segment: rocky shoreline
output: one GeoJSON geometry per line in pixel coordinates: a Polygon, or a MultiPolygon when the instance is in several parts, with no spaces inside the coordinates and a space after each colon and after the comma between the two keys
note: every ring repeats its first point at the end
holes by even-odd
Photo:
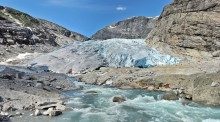
{"type": "Polygon", "coordinates": [[[62,95],[66,91],[80,89],[68,80],[69,77],[65,75],[49,72],[39,67],[32,68],[16,67],[2,66],[1,64],[0,69],[0,121],[9,121],[9,118],[15,118],[16,122],[16,117],[29,116],[37,116],[41,115],[50,116],[56,116],[62,114],[62,112],[67,110],[71,110],[74,108],[69,107],[64,104],[64,101],[69,99],[62,95]]]}
{"type": "Polygon", "coordinates": [[[103,67],[98,70],[77,76],[81,81],[91,84],[100,85],[104,85],[121,88],[122,89],[143,89],[147,91],[162,91],[170,93],[164,97],[168,100],[175,98],[174,100],[178,99],[178,97],[188,99],[198,103],[209,105],[220,105],[219,101],[220,97],[219,93],[220,89],[219,82],[220,76],[220,63],[216,60],[211,60],[209,61],[202,61],[199,63],[183,63],[174,65],[166,66],[159,66],[145,69],[135,68],[107,68],[103,67]],[[168,95],[171,98],[167,98],[168,95]]]}
{"type": "MultiPolygon", "coordinates": [[[[142,89],[147,92],[154,91],[160,91],[167,92],[160,98],[167,100],[177,100],[180,98],[191,100],[198,103],[208,105],[220,105],[219,101],[220,81],[220,62],[217,60],[210,60],[208,61],[202,61],[199,63],[190,62],[166,66],[159,66],[148,68],[116,68],[102,67],[93,71],[78,75],[74,77],[78,80],[89,84],[110,86],[122,89],[142,89]]],[[[38,116],[42,115],[47,116],[56,116],[62,114],[63,111],[73,110],[73,108],[65,106],[64,101],[69,99],[62,95],[65,91],[72,90],[82,89],[82,87],[78,87],[76,86],[68,80],[69,76],[62,74],[54,73],[48,70],[46,66],[38,67],[27,67],[4,66],[0,65],[0,108],[1,114],[0,119],[6,121],[7,120],[15,121],[19,119],[19,117],[26,116],[38,116]]]]}

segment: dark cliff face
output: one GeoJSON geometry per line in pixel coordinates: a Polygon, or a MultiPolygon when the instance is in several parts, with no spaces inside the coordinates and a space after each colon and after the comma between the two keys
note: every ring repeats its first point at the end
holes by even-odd
{"type": "Polygon", "coordinates": [[[212,56],[208,54],[210,54],[219,50],[220,50],[220,0],[174,0],[174,2],[169,5],[165,7],[155,27],[148,36],[146,41],[147,45],[151,47],[155,47],[160,50],[170,53],[174,53],[173,52],[185,55],[194,56],[212,56]]]}
{"type": "Polygon", "coordinates": [[[5,45],[25,44],[25,45],[46,44],[50,45],[51,46],[57,46],[68,43],[72,41],[81,41],[87,40],[87,38],[86,37],[82,35],[68,30],[53,23],[49,22],[45,20],[39,19],[32,17],[29,15],[21,12],[14,9],[1,6],[0,9],[0,44],[5,45]],[[71,40],[71,41],[67,42],[63,40],[61,40],[65,38],[71,40]]]}
{"type": "Polygon", "coordinates": [[[129,39],[142,38],[146,38],[148,34],[154,26],[155,22],[156,22],[157,18],[149,18],[141,16],[137,17],[134,17],[120,21],[114,24],[108,26],[103,29],[100,30],[91,37],[91,39],[98,40],[102,40],[114,38],[122,38],[129,39]]]}

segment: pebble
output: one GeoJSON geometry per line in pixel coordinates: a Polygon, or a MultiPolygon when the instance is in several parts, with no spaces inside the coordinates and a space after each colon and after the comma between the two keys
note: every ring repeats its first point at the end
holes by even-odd
{"type": "Polygon", "coordinates": [[[38,83],[34,86],[37,88],[43,88],[43,84],[42,83],[38,83]]]}
{"type": "Polygon", "coordinates": [[[18,112],[16,112],[16,115],[22,115],[22,113],[18,112]]]}
{"type": "Polygon", "coordinates": [[[218,87],[220,84],[217,82],[212,82],[211,87],[218,87]]]}

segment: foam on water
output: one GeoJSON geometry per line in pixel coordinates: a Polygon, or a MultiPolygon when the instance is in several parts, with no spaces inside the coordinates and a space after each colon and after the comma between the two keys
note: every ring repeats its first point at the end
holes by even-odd
{"type": "Polygon", "coordinates": [[[203,122],[218,122],[220,119],[220,108],[209,107],[200,105],[189,101],[185,101],[181,100],[175,101],[159,100],[159,96],[164,93],[158,92],[147,92],[140,90],[121,90],[119,89],[100,86],[84,85],[84,90],[78,91],[69,91],[66,95],[73,98],[67,103],[75,108],[73,111],[65,112],[60,118],[52,119],[53,122],[58,122],[62,121],[69,122],[75,121],[73,122],[203,122]],[[126,98],[126,101],[121,103],[115,103],[111,101],[114,96],[120,96],[126,98]],[[87,94],[88,91],[98,91],[98,94],[87,94]],[[184,103],[189,103],[186,105],[182,104],[184,103]]]}

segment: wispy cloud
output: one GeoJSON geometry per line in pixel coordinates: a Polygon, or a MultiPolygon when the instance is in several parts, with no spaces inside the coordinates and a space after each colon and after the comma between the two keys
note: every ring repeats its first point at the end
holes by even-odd
{"type": "Polygon", "coordinates": [[[123,11],[127,10],[127,8],[123,6],[120,6],[116,7],[116,10],[119,11],[123,11]]]}
{"type": "Polygon", "coordinates": [[[90,0],[45,0],[44,3],[41,4],[44,6],[51,6],[62,7],[66,7],[64,8],[69,7],[79,9],[84,9],[94,11],[111,11],[115,9],[117,11],[123,11],[127,10],[127,7],[123,6],[120,5],[116,7],[113,5],[109,5],[101,3],[102,4],[96,4],[98,3],[90,0]]]}

